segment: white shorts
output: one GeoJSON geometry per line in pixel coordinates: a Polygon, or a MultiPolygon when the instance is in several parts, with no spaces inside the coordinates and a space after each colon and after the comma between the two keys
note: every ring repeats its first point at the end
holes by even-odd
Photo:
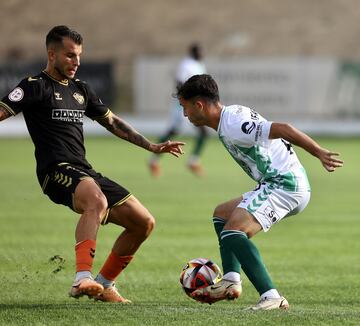
{"type": "Polygon", "coordinates": [[[288,216],[295,215],[299,213],[306,207],[309,202],[311,194],[308,190],[293,192],[277,188],[274,188],[272,184],[265,182],[263,182],[256,187],[253,191],[248,192],[243,195],[243,199],[238,206],[245,209],[253,215],[255,219],[259,222],[265,233],[269,230],[271,226],[288,216]]]}

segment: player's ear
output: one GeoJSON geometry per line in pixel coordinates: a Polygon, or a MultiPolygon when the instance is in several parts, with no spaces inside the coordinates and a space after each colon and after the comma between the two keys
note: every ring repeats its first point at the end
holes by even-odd
{"type": "Polygon", "coordinates": [[[47,52],[48,58],[50,61],[54,61],[55,59],[56,54],[55,52],[55,48],[52,46],[51,46],[47,48],[47,52]]]}
{"type": "Polygon", "coordinates": [[[199,100],[196,100],[195,103],[196,108],[199,110],[203,110],[204,106],[204,105],[203,101],[199,100]]]}

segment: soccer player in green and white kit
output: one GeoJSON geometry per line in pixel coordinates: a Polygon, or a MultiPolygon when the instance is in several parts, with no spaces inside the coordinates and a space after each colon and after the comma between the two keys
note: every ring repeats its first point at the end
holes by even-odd
{"type": "Polygon", "coordinates": [[[257,187],[239,197],[219,205],[214,209],[213,222],[219,241],[224,277],[218,284],[193,291],[192,296],[199,301],[211,303],[221,300],[238,298],[242,291],[240,275],[241,269],[245,273],[260,295],[260,301],[249,309],[254,310],[287,309],[289,305],[286,299],[278,293],[255,245],[250,239],[262,229],[265,233],[276,223],[287,217],[301,212],[307,205],[310,199],[310,188],[305,171],[290,144],[298,145],[319,159],[327,171],[331,172],[343,165],[343,161],[335,158],[338,154],[323,148],[310,137],[288,124],[268,121],[252,109],[240,105],[224,106],[220,102],[217,84],[211,76],[205,74],[192,76],[177,92],[177,96],[183,109],[184,115],[196,126],[207,126],[216,130],[222,143],[230,154],[249,176],[258,183],[257,187]]]}

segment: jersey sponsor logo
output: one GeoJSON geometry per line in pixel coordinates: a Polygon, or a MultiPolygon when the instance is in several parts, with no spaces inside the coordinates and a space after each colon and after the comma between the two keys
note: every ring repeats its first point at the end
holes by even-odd
{"type": "Polygon", "coordinates": [[[58,109],[53,109],[52,112],[52,119],[54,120],[58,120],[62,121],[69,122],[83,123],[84,117],[83,119],[84,113],[84,112],[80,110],[76,110],[58,109]]]}
{"type": "Polygon", "coordinates": [[[58,92],[54,92],[55,98],[55,100],[62,100],[61,94],[58,92]]]}
{"type": "Polygon", "coordinates": [[[250,134],[255,128],[255,122],[246,122],[242,124],[241,129],[245,134],[250,134]]]}
{"type": "Polygon", "coordinates": [[[13,102],[17,102],[21,100],[24,96],[24,92],[21,87],[16,87],[8,96],[9,100],[13,102]]]}
{"type": "Polygon", "coordinates": [[[76,92],[73,94],[73,96],[77,101],[80,105],[84,104],[84,96],[76,92]]]}

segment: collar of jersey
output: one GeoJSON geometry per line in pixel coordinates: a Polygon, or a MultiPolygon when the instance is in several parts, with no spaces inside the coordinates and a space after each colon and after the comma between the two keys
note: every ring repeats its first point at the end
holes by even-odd
{"type": "Polygon", "coordinates": [[[223,118],[223,115],[225,110],[225,106],[223,105],[221,109],[220,117],[218,126],[217,131],[220,136],[221,129],[221,126],[223,118]]]}
{"type": "Polygon", "coordinates": [[[69,85],[69,81],[68,79],[58,80],[54,78],[50,75],[44,70],[43,69],[43,73],[47,75],[45,76],[47,76],[54,81],[55,81],[62,85],[67,86],[69,85]]]}

